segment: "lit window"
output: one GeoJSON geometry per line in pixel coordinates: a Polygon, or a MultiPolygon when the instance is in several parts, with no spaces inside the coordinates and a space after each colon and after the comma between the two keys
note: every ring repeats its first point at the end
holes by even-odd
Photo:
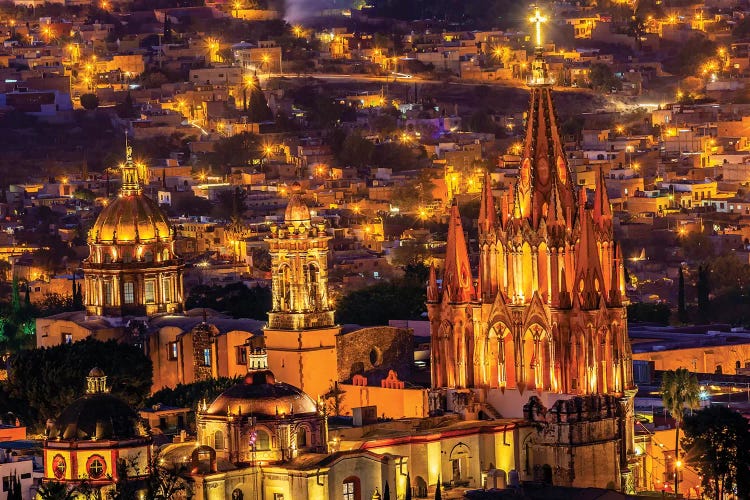
{"type": "Polygon", "coordinates": [[[151,304],[155,303],[155,282],[152,280],[147,280],[144,284],[144,296],[146,304],[151,304]]]}
{"type": "Polygon", "coordinates": [[[65,333],[64,336],[64,343],[67,344],[72,344],[73,340],[73,338],[72,334],[68,333],[65,333]]]}
{"type": "Polygon", "coordinates": [[[247,351],[245,347],[246,346],[237,346],[236,349],[236,357],[237,365],[245,365],[247,362],[247,351]]]}
{"type": "Polygon", "coordinates": [[[162,281],[162,288],[163,302],[168,304],[171,300],[171,293],[170,279],[168,278],[163,278],[162,281]]]}
{"type": "Polygon", "coordinates": [[[360,485],[359,478],[353,476],[344,480],[342,484],[342,488],[343,500],[360,500],[360,485]]]}
{"type": "Polygon", "coordinates": [[[206,347],[203,351],[203,365],[207,367],[211,367],[211,349],[206,347]]]}
{"type": "Polygon", "coordinates": [[[123,299],[125,304],[134,304],[134,282],[125,282],[123,289],[123,299]]]}
{"type": "Polygon", "coordinates": [[[105,281],[103,284],[103,295],[104,305],[107,306],[113,305],[113,290],[111,282],[105,281]]]}
{"type": "Polygon", "coordinates": [[[170,342],[167,347],[167,351],[168,359],[169,360],[173,361],[178,359],[178,343],[176,342],[170,342]]]}

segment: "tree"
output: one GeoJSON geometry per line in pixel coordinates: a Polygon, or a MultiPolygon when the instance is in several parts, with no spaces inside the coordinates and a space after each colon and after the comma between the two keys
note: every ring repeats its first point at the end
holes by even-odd
{"type": "Polygon", "coordinates": [[[25,403],[21,408],[11,408],[16,413],[23,416],[23,420],[36,430],[42,429],[48,419],[55,418],[71,403],[83,394],[88,372],[96,365],[106,373],[112,393],[134,407],[141,407],[150,391],[152,382],[152,364],[140,348],[111,340],[105,343],[91,338],[69,344],[63,344],[49,348],[22,350],[11,357],[8,379],[4,386],[8,396],[25,403]]]}
{"type": "Polygon", "coordinates": [[[407,484],[404,500],[412,500],[412,486],[410,478],[410,473],[407,472],[406,486],[407,484]]]}
{"type": "Polygon", "coordinates": [[[268,106],[267,101],[260,85],[260,82],[256,74],[252,77],[252,82],[249,86],[248,107],[248,119],[252,122],[265,122],[273,119],[273,114],[268,106]]]}
{"type": "Polygon", "coordinates": [[[682,266],[679,267],[678,292],[678,318],[681,323],[687,323],[687,314],[685,302],[685,287],[684,274],[682,266]]]}
{"type": "Polygon", "coordinates": [[[440,475],[438,475],[436,487],[435,496],[435,500],[442,500],[441,487],[440,475]]]}
{"type": "Polygon", "coordinates": [[[375,147],[372,141],[365,138],[358,132],[353,132],[344,139],[338,158],[339,162],[345,166],[364,167],[369,165],[374,152],[375,147]]]}
{"type": "Polygon", "coordinates": [[[250,288],[241,282],[237,282],[224,286],[214,286],[200,285],[192,288],[186,302],[186,309],[201,308],[208,308],[227,313],[235,318],[246,318],[262,320],[267,319],[267,313],[271,307],[271,291],[269,287],[258,286],[250,288]]]}
{"type": "MultiPolygon", "coordinates": [[[[162,404],[173,407],[190,408],[195,408],[204,401],[208,402],[212,401],[227,389],[241,382],[241,377],[219,377],[186,384],[179,384],[173,388],[164,388],[157,391],[145,401],[147,408],[157,404],[162,404]]],[[[194,418],[195,414],[192,411],[187,418],[194,418]]]]}
{"type": "Polygon", "coordinates": [[[613,89],[620,89],[622,85],[621,81],[617,79],[608,65],[601,63],[595,63],[590,66],[589,77],[590,84],[593,89],[605,92],[609,92],[613,89]]]}
{"type": "Polygon", "coordinates": [[[168,500],[181,497],[181,494],[187,490],[187,485],[182,476],[187,470],[186,464],[182,463],[167,464],[158,451],[153,456],[150,464],[149,473],[147,480],[147,491],[146,498],[153,500],[168,500]]]}
{"type": "Polygon", "coordinates": [[[382,500],[391,500],[390,495],[390,489],[388,481],[386,481],[383,490],[382,500]]]}
{"type": "Polygon", "coordinates": [[[726,494],[736,489],[736,498],[750,498],[750,490],[748,481],[750,458],[750,434],[747,421],[741,414],[724,406],[712,405],[701,410],[686,418],[684,424],[685,438],[681,441],[689,464],[698,470],[702,478],[702,484],[705,494],[716,500],[723,499],[726,494]]]}
{"type": "Polygon", "coordinates": [[[91,110],[96,109],[99,105],[99,101],[98,97],[94,94],[90,93],[80,95],[80,102],[82,107],[87,110],[91,110]]]}
{"type": "Polygon", "coordinates": [[[704,266],[699,266],[698,271],[697,284],[696,286],[697,290],[698,308],[701,320],[704,322],[708,320],[710,315],[710,275],[710,267],[706,265],[704,266]]]}
{"type": "Polygon", "coordinates": [[[334,381],[328,392],[323,396],[327,406],[326,410],[329,414],[333,414],[335,416],[340,416],[341,412],[341,406],[345,396],[345,391],[340,388],[338,382],[334,381]]]}
{"type": "Polygon", "coordinates": [[[212,165],[224,171],[228,171],[227,167],[236,166],[247,166],[254,159],[260,159],[262,156],[262,148],[258,136],[250,132],[244,132],[219,140],[214,146],[214,150],[210,157],[210,161],[212,165]]]}
{"type": "Polygon", "coordinates": [[[341,298],[336,307],[336,319],[341,323],[352,323],[365,326],[380,325],[386,325],[389,319],[419,319],[425,311],[426,291],[424,284],[401,280],[390,282],[379,283],[350,293],[341,298]]]}
{"type": "MultiPolygon", "coordinates": [[[[685,407],[691,408],[695,408],[699,406],[699,400],[700,388],[696,375],[684,368],[679,368],[676,370],[665,371],[662,376],[662,382],[660,391],[665,409],[669,411],[675,421],[675,465],[679,460],[679,428],[683,420],[685,407]]],[[[675,481],[675,496],[678,493],[679,481],[675,481]]]]}
{"type": "Polygon", "coordinates": [[[42,484],[37,492],[37,494],[41,500],[74,500],[77,496],[75,489],[66,484],[55,481],[47,481],[42,484]]]}

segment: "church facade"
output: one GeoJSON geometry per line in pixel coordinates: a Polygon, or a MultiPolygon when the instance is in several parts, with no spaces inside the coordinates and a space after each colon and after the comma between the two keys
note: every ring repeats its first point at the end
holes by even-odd
{"type": "Polygon", "coordinates": [[[527,128],[519,175],[513,189],[497,205],[488,175],[485,179],[479,214],[479,272],[473,277],[458,206],[451,207],[445,267],[441,287],[433,268],[428,287],[428,312],[432,336],[431,347],[433,410],[452,409],[457,402],[472,403],[489,414],[495,412],[506,418],[522,417],[538,425],[539,432],[524,444],[531,467],[551,467],[555,484],[577,486],[615,486],[632,491],[631,461],[634,457],[632,356],[628,336],[622,260],[613,235],[612,213],[601,174],[591,203],[584,189],[576,189],[558,129],[548,68],[538,47],[531,80],[527,128]]]}

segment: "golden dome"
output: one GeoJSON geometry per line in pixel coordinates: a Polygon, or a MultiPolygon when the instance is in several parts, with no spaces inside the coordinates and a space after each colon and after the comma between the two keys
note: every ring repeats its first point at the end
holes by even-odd
{"type": "Polygon", "coordinates": [[[142,194],[132,194],[130,195],[121,195],[104,208],[100,214],[90,232],[91,240],[95,242],[115,242],[119,243],[140,241],[145,242],[167,239],[171,236],[170,225],[166,216],[154,201],[142,194]]]}
{"type": "Polygon", "coordinates": [[[285,223],[297,226],[303,223],[309,223],[311,218],[309,209],[298,193],[291,196],[285,211],[285,223]]]}

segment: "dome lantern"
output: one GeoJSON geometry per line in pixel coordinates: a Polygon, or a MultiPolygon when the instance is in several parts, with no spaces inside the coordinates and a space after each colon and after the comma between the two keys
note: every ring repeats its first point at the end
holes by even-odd
{"type": "Polygon", "coordinates": [[[87,387],[86,394],[100,394],[109,392],[107,385],[107,377],[103,371],[99,368],[95,366],[89,373],[87,377],[87,387]]]}
{"type": "Polygon", "coordinates": [[[134,163],[132,156],[132,146],[129,144],[127,132],[126,134],[125,145],[125,150],[126,154],[125,163],[120,166],[122,173],[122,179],[121,196],[130,196],[142,194],[142,188],[140,182],[140,178],[138,170],[138,166],[134,163]]]}

